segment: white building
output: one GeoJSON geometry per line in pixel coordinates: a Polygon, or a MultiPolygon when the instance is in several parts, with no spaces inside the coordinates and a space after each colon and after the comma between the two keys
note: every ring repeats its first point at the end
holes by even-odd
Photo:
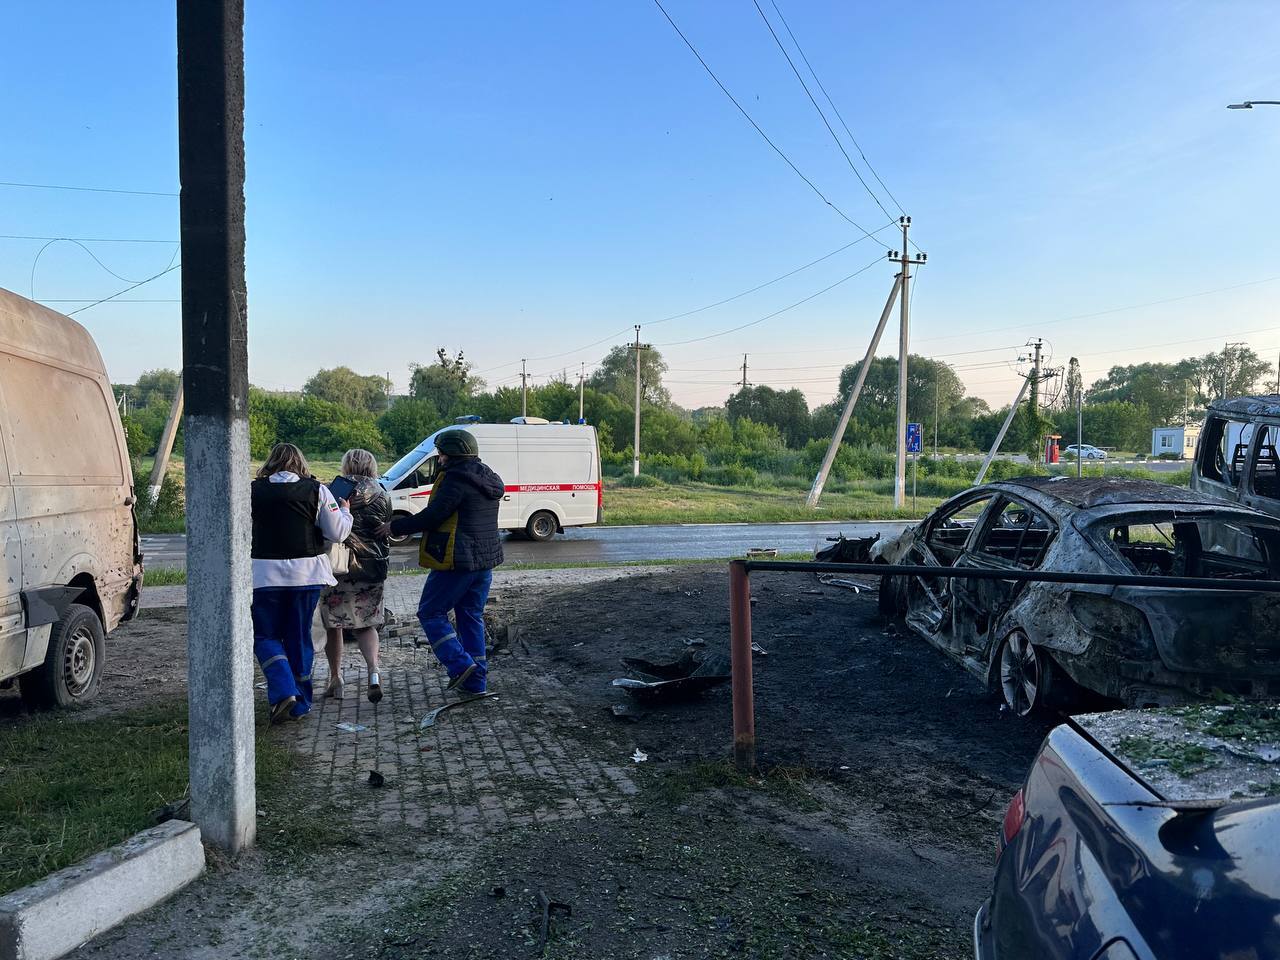
{"type": "Polygon", "coordinates": [[[1200,426],[1195,424],[1159,427],[1153,428],[1151,457],[1172,454],[1182,458],[1192,458],[1200,432],[1200,426]]]}

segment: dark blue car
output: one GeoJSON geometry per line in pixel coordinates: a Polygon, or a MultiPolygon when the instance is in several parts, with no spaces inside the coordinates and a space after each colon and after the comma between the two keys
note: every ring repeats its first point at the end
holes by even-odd
{"type": "Polygon", "coordinates": [[[977,960],[1280,960],[1280,795],[1280,748],[1274,743],[1280,711],[1269,706],[1196,706],[1162,711],[1123,711],[1078,718],[1050,732],[1024,785],[1011,800],[1003,820],[993,894],[974,919],[974,947],[977,960]]]}

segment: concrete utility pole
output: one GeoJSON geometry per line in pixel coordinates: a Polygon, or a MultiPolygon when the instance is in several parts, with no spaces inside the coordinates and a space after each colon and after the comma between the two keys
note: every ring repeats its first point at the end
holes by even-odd
{"type": "Polygon", "coordinates": [[[584,409],[584,396],[585,374],[585,362],[582,361],[580,371],[579,394],[579,423],[585,422],[584,409]]]}
{"type": "Polygon", "coordinates": [[[1082,404],[1083,406],[1083,390],[1077,393],[1076,421],[1077,419],[1077,448],[1076,453],[1077,475],[1078,478],[1082,477],[1082,468],[1083,458],[1081,454],[1081,449],[1083,445],[1082,404]]]}
{"type": "MultiPolygon", "coordinates": [[[[1041,370],[1041,361],[1043,342],[1042,338],[1038,338],[1027,344],[1034,349],[1033,370],[1030,382],[1030,421],[1038,431],[1040,422],[1038,413],[1039,395],[1039,387],[1042,379],[1041,370]]],[[[1039,465],[1042,461],[1044,441],[1043,437],[1035,437],[1036,451],[1033,462],[1039,465]]]]}
{"type": "Polygon", "coordinates": [[[640,325],[636,325],[635,356],[635,400],[634,423],[633,462],[633,476],[638,476],[640,472],[640,425],[642,392],[641,387],[641,351],[646,347],[640,343],[640,325]]]}
{"type": "Polygon", "coordinates": [[[981,484],[1003,440],[1032,381],[1032,376],[1028,375],[1024,380],[1018,393],[991,447],[980,468],[975,480],[975,484],[981,484]]]}
{"type": "Polygon", "coordinates": [[[744,390],[748,387],[747,372],[747,360],[748,356],[745,352],[743,356],[742,372],[741,389],[744,390]]]}
{"type": "Polygon", "coordinates": [[[905,502],[905,483],[908,363],[909,341],[909,297],[910,265],[924,263],[928,257],[923,254],[918,258],[913,258],[909,255],[908,234],[911,218],[903,215],[899,220],[902,230],[902,248],[900,252],[890,254],[890,258],[898,261],[901,267],[900,280],[900,332],[898,374],[897,420],[894,495],[894,508],[902,509],[905,502]]]}
{"type": "Polygon", "coordinates": [[[256,831],[253,661],[250,622],[251,575],[250,478],[247,359],[247,308],[244,263],[244,143],[243,0],[178,1],[177,6],[177,68],[180,195],[180,237],[186,263],[182,275],[183,372],[186,404],[187,571],[194,588],[188,594],[189,767],[192,813],[205,841],[232,853],[251,845],[256,831]]]}
{"type": "Polygon", "coordinates": [[[522,394],[522,410],[521,414],[522,418],[527,417],[527,383],[526,360],[522,358],[522,370],[521,374],[522,394]]]}
{"type": "Polygon", "coordinates": [[[172,453],[178,427],[182,417],[184,396],[183,382],[180,378],[171,405],[171,409],[158,443],[149,485],[150,502],[155,503],[159,495],[172,453]]]}
{"type": "Polygon", "coordinates": [[[903,284],[900,273],[895,280],[847,400],[822,463],[806,500],[806,506],[812,508],[816,507],[842,441],[855,404],[859,396],[896,298],[903,284]]]}
{"type": "Polygon", "coordinates": [[[937,371],[935,368],[934,399],[934,418],[933,457],[936,461],[938,455],[937,451],[938,445],[938,428],[939,400],[938,396],[939,390],[939,379],[937,375],[937,371]]]}
{"type": "Polygon", "coordinates": [[[1247,346],[1247,342],[1226,342],[1224,346],[1222,384],[1222,395],[1221,399],[1227,399],[1229,394],[1230,379],[1229,375],[1232,365],[1231,352],[1233,348],[1238,349],[1247,346]]]}

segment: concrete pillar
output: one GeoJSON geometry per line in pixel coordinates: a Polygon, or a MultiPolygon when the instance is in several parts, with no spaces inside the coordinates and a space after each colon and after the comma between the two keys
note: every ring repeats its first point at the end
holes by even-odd
{"type": "Polygon", "coordinates": [[[253,843],[256,828],[250,542],[246,286],[244,269],[243,0],[177,0],[180,197],[182,256],[183,377],[185,398],[190,746],[192,812],[205,840],[233,853],[253,843]]]}

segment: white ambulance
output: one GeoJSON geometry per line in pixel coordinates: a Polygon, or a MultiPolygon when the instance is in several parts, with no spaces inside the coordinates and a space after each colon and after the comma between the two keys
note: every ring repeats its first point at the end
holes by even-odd
{"type": "Polygon", "coordinates": [[[380,480],[391,496],[395,516],[413,515],[425,509],[435,475],[437,460],[434,438],[446,430],[464,428],[477,439],[481,459],[503,479],[506,491],[499,509],[499,528],[525,532],[532,540],[547,541],[566,527],[602,522],[603,494],[596,429],[589,425],[556,423],[528,416],[505,424],[471,422],[469,417],[434,433],[388,470],[380,480]]]}

